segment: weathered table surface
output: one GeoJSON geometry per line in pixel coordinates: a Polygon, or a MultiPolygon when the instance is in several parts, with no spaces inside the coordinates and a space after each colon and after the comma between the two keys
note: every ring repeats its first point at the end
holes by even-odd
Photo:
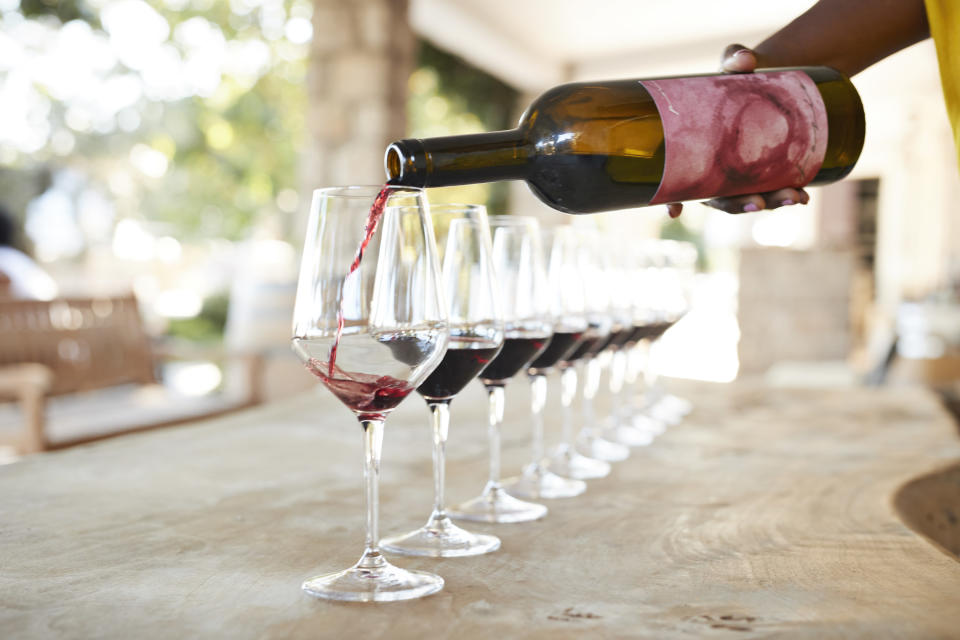
{"type": "MultiPolygon", "coordinates": [[[[317,393],[202,424],[147,433],[28,459],[0,470],[0,638],[151,638],[482,637],[513,638],[648,637],[957,637],[960,633],[960,562],[904,526],[892,507],[892,496],[908,480],[960,458],[960,438],[932,395],[920,390],[788,391],[738,385],[682,387],[697,409],[685,422],[617,466],[609,478],[591,482],[586,495],[552,503],[546,520],[522,525],[472,526],[502,536],[504,548],[491,555],[467,559],[397,559],[398,565],[435,571],[447,579],[443,592],[419,601],[376,605],[323,602],[300,592],[303,578],[352,565],[362,549],[360,434],[351,416],[326,394],[317,393]]],[[[416,527],[428,516],[431,489],[427,414],[421,401],[413,396],[388,421],[384,452],[381,522],[384,534],[416,527]]],[[[486,459],[483,393],[473,386],[453,406],[448,475],[451,501],[470,497],[482,487],[486,459]]],[[[505,470],[517,467],[526,453],[525,384],[508,387],[505,470]]]]}

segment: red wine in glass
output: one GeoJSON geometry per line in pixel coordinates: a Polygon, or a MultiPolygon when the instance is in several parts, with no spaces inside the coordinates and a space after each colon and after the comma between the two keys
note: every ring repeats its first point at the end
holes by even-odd
{"type": "Polygon", "coordinates": [[[547,345],[548,337],[506,337],[499,353],[479,375],[485,385],[501,385],[525,368],[547,345]]]}
{"type": "Polygon", "coordinates": [[[342,402],[362,419],[383,418],[387,412],[395,408],[413,389],[405,382],[389,376],[375,376],[369,374],[346,372],[336,368],[333,378],[329,374],[329,365],[312,358],[306,365],[309,371],[319,378],[328,389],[342,402]]]}
{"type": "Polygon", "coordinates": [[[619,329],[614,332],[609,344],[606,346],[614,346],[618,348],[626,345],[629,341],[633,332],[633,326],[626,326],[619,329]]]}
{"type": "MultiPolygon", "coordinates": [[[[331,376],[329,361],[322,359],[329,339],[294,338],[294,349],[306,364],[307,369],[317,377],[335,396],[362,419],[382,418],[414,390],[413,386],[401,379],[407,377],[410,371],[424,361],[435,348],[430,337],[417,331],[409,332],[395,331],[376,336],[376,341],[388,348],[388,352],[369,351],[367,361],[362,363],[350,362],[350,368],[361,367],[388,373],[372,374],[348,370],[336,365],[331,376]]],[[[363,336],[349,335],[340,337],[345,341],[370,341],[369,334],[363,336]]]]}
{"type": "Polygon", "coordinates": [[[428,399],[448,399],[455,396],[491,362],[500,350],[501,345],[477,338],[451,339],[445,355],[438,367],[431,374],[417,389],[418,393],[428,399]]]}
{"type": "Polygon", "coordinates": [[[431,216],[437,229],[437,243],[442,265],[440,280],[444,291],[451,328],[446,351],[438,366],[417,388],[430,410],[433,442],[434,503],[430,516],[421,528],[382,540],[384,550],[407,555],[437,557],[459,557],[480,555],[498,550],[501,542],[496,536],[473,533],[454,524],[448,515],[445,504],[445,451],[450,422],[450,406],[454,398],[498,353],[503,339],[502,317],[497,304],[494,269],[490,257],[490,233],[485,206],[442,204],[431,206],[431,216]]]}
{"type": "Polygon", "coordinates": [[[651,333],[651,323],[643,323],[641,324],[634,324],[629,340],[632,343],[638,342],[647,338],[651,333]]]}
{"type": "Polygon", "coordinates": [[[583,338],[584,332],[579,331],[575,332],[555,332],[544,350],[535,358],[528,368],[537,371],[547,371],[556,365],[559,361],[572,352],[583,338]]]}
{"type": "Polygon", "coordinates": [[[648,336],[651,341],[657,340],[669,329],[676,323],[676,320],[668,320],[664,321],[660,321],[652,325],[650,335],[648,336]]]}
{"type": "Polygon", "coordinates": [[[562,359],[563,364],[570,364],[580,360],[587,356],[595,354],[605,343],[608,336],[588,336],[576,347],[572,353],[562,359]]]}

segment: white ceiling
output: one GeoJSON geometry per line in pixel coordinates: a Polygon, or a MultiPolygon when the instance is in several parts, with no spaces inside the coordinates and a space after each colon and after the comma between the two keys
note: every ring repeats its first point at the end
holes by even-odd
{"type": "Polygon", "coordinates": [[[812,5],[812,0],[627,0],[411,0],[411,22],[421,35],[522,89],[537,90],[576,75],[578,67],[602,69],[607,62],[614,63],[626,57],[640,61],[645,57],[663,58],[665,52],[671,52],[671,58],[683,57],[687,52],[709,50],[717,61],[724,44],[739,41],[749,45],[778,29],[812,5]]]}

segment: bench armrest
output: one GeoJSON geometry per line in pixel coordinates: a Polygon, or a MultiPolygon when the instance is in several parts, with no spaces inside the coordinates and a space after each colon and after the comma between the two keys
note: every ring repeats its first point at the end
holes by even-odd
{"type": "Polygon", "coordinates": [[[11,398],[19,398],[25,393],[45,393],[51,387],[53,379],[53,373],[47,366],[37,363],[24,363],[20,364],[0,366],[0,396],[11,398]]]}
{"type": "Polygon", "coordinates": [[[46,448],[46,440],[44,436],[44,405],[45,395],[52,385],[54,374],[48,367],[37,363],[25,363],[21,364],[0,366],[0,397],[15,399],[21,403],[26,429],[15,438],[14,443],[20,451],[27,453],[41,451],[46,448]]]}

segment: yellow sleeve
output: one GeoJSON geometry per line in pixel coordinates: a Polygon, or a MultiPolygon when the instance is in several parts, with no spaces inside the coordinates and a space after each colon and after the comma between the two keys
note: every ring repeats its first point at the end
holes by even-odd
{"type": "Polygon", "coordinates": [[[936,48],[941,79],[947,111],[953,129],[955,143],[958,150],[958,158],[960,158],[960,42],[960,3],[955,0],[925,0],[926,8],[930,29],[936,48]]]}

